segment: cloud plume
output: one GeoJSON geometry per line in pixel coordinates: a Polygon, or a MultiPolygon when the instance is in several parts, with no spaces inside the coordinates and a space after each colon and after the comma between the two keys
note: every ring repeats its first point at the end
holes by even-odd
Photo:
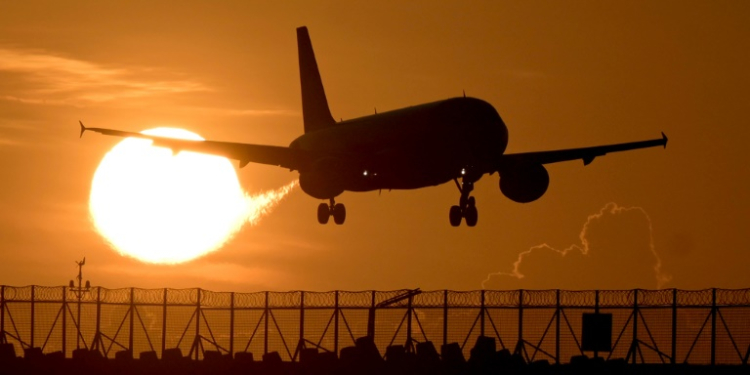
{"type": "Polygon", "coordinates": [[[482,283],[482,288],[492,288],[499,287],[505,289],[511,287],[534,288],[618,289],[641,288],[660,288],[670,281],[670,276],[663,272],[661,259],[655,248],[653,236],[653,223],[647,212],[642,207],[622,207],[612,201],[586,219],[578,236],[580,242],[559,250],[545,242],[520,253],[511,270],[489,273],[482,283]]]}

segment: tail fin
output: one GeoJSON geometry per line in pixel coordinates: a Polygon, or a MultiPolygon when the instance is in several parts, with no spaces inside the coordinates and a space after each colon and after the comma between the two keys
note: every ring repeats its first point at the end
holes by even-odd
{"type": "Polygon", "coordinates": [[[335,124],[335,121],[332,116],[329,109],[325,93],[307,28],[305,26],[297,28],[300,76],[302,96],[302,106],[304,127],[305,133],[322,129],[335,124]]]}

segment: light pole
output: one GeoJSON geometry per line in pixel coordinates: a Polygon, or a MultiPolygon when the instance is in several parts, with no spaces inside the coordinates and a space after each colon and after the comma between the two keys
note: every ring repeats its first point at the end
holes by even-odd
{"type": "Polygon", "coordinates": [[[84,295],[89,292],[91,287],[88,279],[83,287],[82,284],[83,279],[82,274],[82,268],[85,264],[85,256],[82,261],[76,263],[78,266],[79,270],[77,278],[78,282],[78,286],[76,287],[74,280],[70,280],[69,285],[70,290],[74,293],[77,299],[77,340],[76,349],[80,349],[81,325],[81,302],[84,295]]]}

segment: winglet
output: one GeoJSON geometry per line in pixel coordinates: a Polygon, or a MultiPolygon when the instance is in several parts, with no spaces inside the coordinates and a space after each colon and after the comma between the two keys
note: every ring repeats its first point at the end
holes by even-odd
{"type": "Polygon", "coordinates": [[[83,124],[82,121],[79,120],[80,128],[80,133],[79,138],[81,138],[84,133],[87,129],[83,124]]]}
{"type": "Polygon", "coordinates": [[[663,131],[662,133],[663,143],[664,148],[666,148],[668,140],[667,136],[666,136],[663,131]]]}

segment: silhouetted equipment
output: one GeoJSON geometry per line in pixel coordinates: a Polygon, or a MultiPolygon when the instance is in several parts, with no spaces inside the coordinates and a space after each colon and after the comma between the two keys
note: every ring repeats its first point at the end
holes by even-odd
{"type": "Polygon", "coordinates": [[[416,289],[410,290],[406,292],[383,301],[370,308],[368,314],[368,326],[367,335],[370,337],[374,337],[375,319],[375,313],[377,309],[387,307],[404,300],[412,298],[417,295],[421,293],[421,289],[417,288],[416,289]]]}
{"type": "Polygon", "coordinates": [[[612,345],[612,314],[594,313],[584,313],[582,316],[582,350],[586,351],[605,352],[611,351],[612,345]]]}
{"type": "Polygon", "coordinates": [[[462,349],[458,343],[454,342],[454,343],[445,344],[441,346],[441,356],[443,361],[447,363],[462,364],[466,362],[462,349]]]}
{"type": "Polygon", "coordinates": [[[172,348],[168,349],[165,349],[162,355],[162,361],[169,362],[179,362],[185,359],[180,348],[172,348]]]}
{"type": "Polygon", "coordinates": [[[309,363],[314,362],[317,358],[319,354],[318,349],[316,348],[304,348],[300,350],[300,363],[309,363]]]}
{"type": "Polygon", "coordinates": [[[417,343],[416,348],[416,356],[419,363],[423,366],[433,366],[440,361],[440,357],[432,341],[427,341],[423,342],[417,343]]]}
{"type": "Polygon", "coordinates": [[[9,359],[13,359],[16,358],[16,354],[14,345],[9,343],[3,343],[1,344],[0,345],[0,361],[9,359]]]}
{"type": "Polygon", "coordinates": [[[43,353],[41,348],[39,347],[32,347],[30,348],[25,348],[24,351],[24,359],[31,360],[38,360],[42,358],[43,357],[43,353]]]}
{"type": "Polygon", "coordinates": [[[374,336],[366,336],[355,339],[355,346],[359,353],[360,359],[368,363],[374,363],[381,362],[382,358],[378,349],[374,341],[374,336]]]}
{"type": "Polygon", "coordinates": [[[234,354],[236,360],[240,360],[240,361],[252,363],[254,359],[253,353],[249,352],[238,352],[234,354]]]}
{"type": "Polygon", "coordinates": [[[494,356],[496,352],[496,340],[492,337],[482,336],[478,336],[475,344],[470,353],[470,360],[488,360],[494,356]]]}
{"type": "Polygon", "coordinates": [[[391,345],[386,348],[385,359],[388,362],[395,362],[399,363],[405,361],[406,353],[404,345],[391,345]]]}
{"type": "Polygon", "coordinates": [[[273,352],[265,353],[262,357],[262,361],[264,364],[272,366],[279,365],[283,362],[282,361],[280,354],[276,351],[271,351],[273,352]]]}
{"type": "Polygon", "coordinates": [[[250,162],[272,165],[299,171],[299,183],[303,191],[312,197],[329,201],[318,206],[317,217],[320,224],[326,224],[332,215],[336,224],[343,224],[346,217],[345,206],[334,199],[345,191],[361,192],[388,189],[417,189],[455,181],[460,191],[459,203],[449,209],[449,223],[457,227],[464,219],[469,227],[476,225],[478,220],[476,201],[471,194],[474,184],[485,174],[500,173],[500,191],[511,200],[524,203],[539,199],[547,190],[550,179],[544,164],[581,159],[586,166],[597,157],[613,152],[667,145],[667,137],[662,133],[661,139],[573,149],[505,154],[508,141],[508,129],[493,105],[479,99],[463,96],[379,113],[336,123],[331,114],[307,27],[299,27],[297,34],[304,133],[287,147],[214,141],[188,141],[102,128],[86,128],[80,120],[80,137],[87,130],[113,136],[152,139],[154,146],[219,155],[239,161],[240,168],[250,162]]]}
{"type": "MultiPolygon", "coordinates": [[[[115,354],[115,359],[119,361],[130,361],[134,359],[132,351],[128,350],[120,350],[122,351],[117,351],[115,354]]],[[[150,352],[145,352],[140,354],[140,359],[145,359],[144,357],[144,353],[152,353],[154,357],[155,360],[156,358],[156,352],[154,351],[148,351],[150,352]]],[[[145,356],[148,357],[148,355],[145,356]]]]}
{"type": "MultiPolygon", "coordinates": [[[[76,297],[78,302],[77,311],[77,321],[80,322],[81,320],[81,302],[85,294],[89,292],[91,288],[90,283],[87,279],[85,286],[86,287],[82,286],[83,277],[82,274],[82,268],[86,262],[85,256],[80,262],[75,262],[78,266],[78,273],[77,277],[78,285],[76,288],[74,281],[70,279],[69,286],[69,290],[74,293],[76,297]]],[[[77,335],[76,340],[76,349],[81,349],[80,347],[81,337],[77,335]]]]}

